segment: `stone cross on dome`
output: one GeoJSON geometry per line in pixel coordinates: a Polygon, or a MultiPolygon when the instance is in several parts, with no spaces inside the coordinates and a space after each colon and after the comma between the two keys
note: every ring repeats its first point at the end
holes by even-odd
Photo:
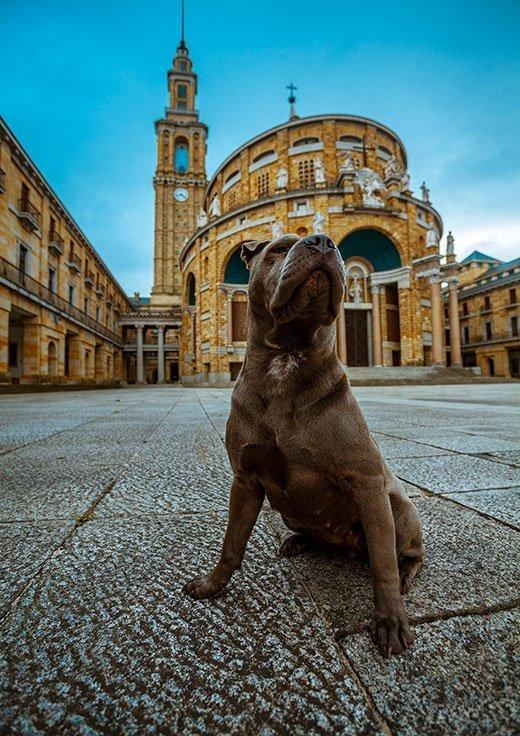
{"type": "Polygon", "coordinates": [[[290,105],[290,109],[289,120],[299,119],[296,113],[295,108],[296,97],[294,93],[298,88],[292,83],[291,83],[285,87],[289,90],[289,94],[288,101],[290,105]]]}

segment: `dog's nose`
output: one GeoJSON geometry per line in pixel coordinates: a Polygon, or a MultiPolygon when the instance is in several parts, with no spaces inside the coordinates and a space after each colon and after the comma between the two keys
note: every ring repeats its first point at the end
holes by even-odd
{"type": "Polygon", "coordinates": [[[324,234],[313,234],[303,238],[303,243],[309,247],[317,250],[324,253],[336,247],[334,243],[331,238],[324,234]]]}

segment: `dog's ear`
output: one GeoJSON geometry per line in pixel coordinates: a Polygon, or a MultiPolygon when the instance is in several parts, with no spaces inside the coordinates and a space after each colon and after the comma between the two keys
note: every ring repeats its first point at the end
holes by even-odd
{"type": "Polygon", "coordinates": [[[242,244],[241,251],[241,257],[244,262],[249,269],[249,265],[252,260],[265,246],[269,244],[269,239],[264,241],[247,241],[242,244]]]}

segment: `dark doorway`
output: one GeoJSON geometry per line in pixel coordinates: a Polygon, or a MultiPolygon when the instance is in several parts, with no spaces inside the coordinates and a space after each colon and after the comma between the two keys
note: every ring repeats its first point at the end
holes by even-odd
{"type": "Polygon", "coordinates": [[[170,382],[178,382],[179,380],[179,366],[178,362],[172,361],[170,364],[170,382]]]}
{"type": "Polygon", "coordinates": [[[510,375],[515,378],[520,378],[520,350],[508,350],[509,361],[510,375]]]}
{"type": "Polygon", "coordinates": [[[369,366],[368,341],[367,314],[366,310],[355,310],[345,309],[346,331],[347,355],[347,365],[353,367],[369,366]]]}

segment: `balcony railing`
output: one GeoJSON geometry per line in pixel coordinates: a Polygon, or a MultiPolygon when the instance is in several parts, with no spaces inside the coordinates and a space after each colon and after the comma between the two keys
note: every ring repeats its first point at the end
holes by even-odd
{"type": "Polygon", "coordinates": [[[3,169],[0,169],[0,193],[4,193],[6,190],[6,175],[3,169]]]}
{"type": "Polygon", "coordinates": [[[31,295],[66,314],[87,328],[105,337],[120,346],[122,345],[122,341],[121,336],[107,328],[103,325],[87,315],[79,309],[69,303],[61,297],[51,291],[45,286],[31,277],[0,256],[0,277],[14,285],[22,288],[31,295]]]}
{"type": "Polygon", "coordinates": [[[58,256],[63,255],[64,251],[64,240],[56,231],[50,231],[49,234],[49,251],[54,255],[58,256]]]}
{"type": "Polygon", "coordinates": [[[88,287],[93,287],[95,283],[95,275],[92,271],[87,271],[85,274],[85,285],[88,287]]]}
{"type": "Polygon", "coordinates": [[[106,290],[104,285],[98,284],[95,289],[95,292],[98,297],[102,297],[106,294],[105,293],[106,290]]]}
{"type": "Polygon", "coordinates": [[[21,198],[18,203],[18,210],[17,214],[24,228],[31,231],[38,230],[40,227],[40,220],[41,216],[40,213],[32,203],[26,198],[21,198]]]}
{"type": "Polygon", "coordinates": [[[80,274],[81,271],[81,260],[75,253],[70,253],[66,263],[70,270],[73,270],[80,274]]]}

